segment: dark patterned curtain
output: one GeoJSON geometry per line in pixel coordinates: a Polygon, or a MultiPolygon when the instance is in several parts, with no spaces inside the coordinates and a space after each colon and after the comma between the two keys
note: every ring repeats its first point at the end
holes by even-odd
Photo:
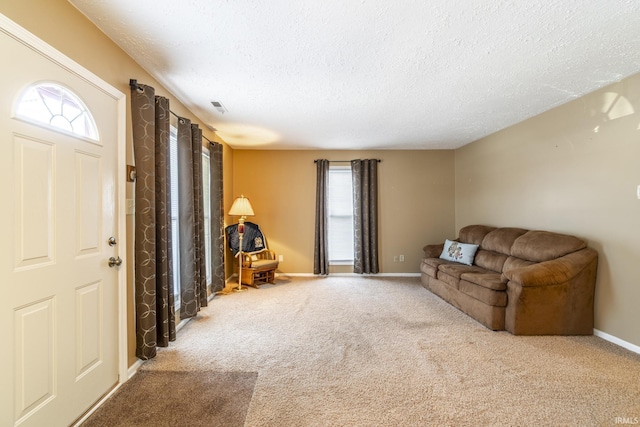
{"type": "Polygon", "coordinates": [[[211,193],[210,198],[211,210],[211,253],[212,278],[211,289],[213,293],[220,291],[225,287],[224,254],[224,210],[223,187],[223,148],[221,144],[211,142],[209,145],[210,155],[210,189],[211,193]]]}
{"type": "Polygon", "coordinates": [[[377,181],[377,159],[367,159],[363,160],[351,160],[353,187],[354,229],[354,273],[378,273],[378,259],[377,198],[378,188],[377,181]]]}
{"type": "Polygon", "coordinates": [[[315,232],[314,259],[314,274],[329,275],[328,248],[327,223],[327,185],[329,166],[329,161],[325,159],[316,160],[316,171],[317,175],[316,190],[315,232]]]}
{"type": "Polygon", "coordinates": [[[170,117],[169,100],[156,95],[153,87],[142,85],[132,85],[131,102],[134,155],[136,167],[135,196],[135,293],[136,315],[136,356],[144,360],[155,357],[157,346],[165,347],[176,338],[174,304],[171,239],[171,217],[169,169],[169,129],[170,117]]]}
{"type": "Polygon", "coordinates": [[[178,122],[177,142],[178,146],[179,217],[180,261],[180,279],[181,297],[180,318],[183,319],[195,316],[200,308],[207,305],[206,272],[204,241],[204,219],[202,173],[202,130],[196,125],[192,125],[189,119],[180,118],[178,122]]]}

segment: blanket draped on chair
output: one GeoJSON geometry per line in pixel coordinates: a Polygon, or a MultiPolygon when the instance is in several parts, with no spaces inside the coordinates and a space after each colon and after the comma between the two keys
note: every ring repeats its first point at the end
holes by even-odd
{"type": "MultiPolygon", "coordinates": [[[[265,240],[262,232],[257,224],[250,222],[244,222],[245,230],[243,237],[243,243],[242,252],[258,252],[267,249],[265,240]]],[[[238,255],[239,249],[239,241],[238,224],[226,226],[225,231],[227,235],[227,242],[234,256],[238,255]]]]}

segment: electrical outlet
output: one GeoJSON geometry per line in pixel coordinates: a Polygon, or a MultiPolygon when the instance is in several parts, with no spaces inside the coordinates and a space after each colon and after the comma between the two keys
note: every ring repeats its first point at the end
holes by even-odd
{"type": "Polygon", "coordinates": [[[398,256],[394,256],[393,258],[393,262],[398,262],[398,256]]]}
{"type": "Polygon", "coordinates": [[[399,260],[400,262],[404,262],[405,260],[405,256],[403,255],[399,255],[399,260]]]}
{"type": "Polygon", "coordinates": [[[284,257],[283,255],[279,255],[278,259],[280,263],[281,262],[284,262],[284,257]]]}

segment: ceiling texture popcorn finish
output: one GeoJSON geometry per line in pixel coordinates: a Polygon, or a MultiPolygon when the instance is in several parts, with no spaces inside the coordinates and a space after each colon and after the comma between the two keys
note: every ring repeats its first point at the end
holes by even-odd
{"type": "Polygon", "coordinates": [[[424,2],[412,0],[258,0],[254,1],[190,0],[69,0],[192,111],[234,148],[278,149],[454,149],[615,82],[640,71],[640,1],[576,0],[481,1],[443,0],[424,2]],[[228,111],[221,115],[211,101],[221,102],[228,111]]]}

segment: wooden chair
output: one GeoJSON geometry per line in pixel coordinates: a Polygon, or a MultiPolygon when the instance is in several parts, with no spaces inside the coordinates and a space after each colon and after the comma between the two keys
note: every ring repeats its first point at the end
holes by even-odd
{"type": "MultiPolygon", "coordinates": [[[[242,262],[241,283],[257,288],[259,284],[269,283],[273,284],[275,280],[275,271],[279,264],[276,255],[272,250],[268,249],[266,239],[257,224],[247,221],[244,224],[245,229],[244,233],[242,260],[237,262],[242,262]]],[[[229,248],[237,259],[239,253],[239,243],[238,224],[227,226],[225,231],[229,248]]]]}
{"type": "Polygon", "coordinates": [[[258,252],[246,253],[242,252],[242,283],[256,288],[260,285],[266,283],[275,284],[275,271],[277,268],[279,263],[277,258],[275,252],[269,249],[266,249],[258,252]]]}

